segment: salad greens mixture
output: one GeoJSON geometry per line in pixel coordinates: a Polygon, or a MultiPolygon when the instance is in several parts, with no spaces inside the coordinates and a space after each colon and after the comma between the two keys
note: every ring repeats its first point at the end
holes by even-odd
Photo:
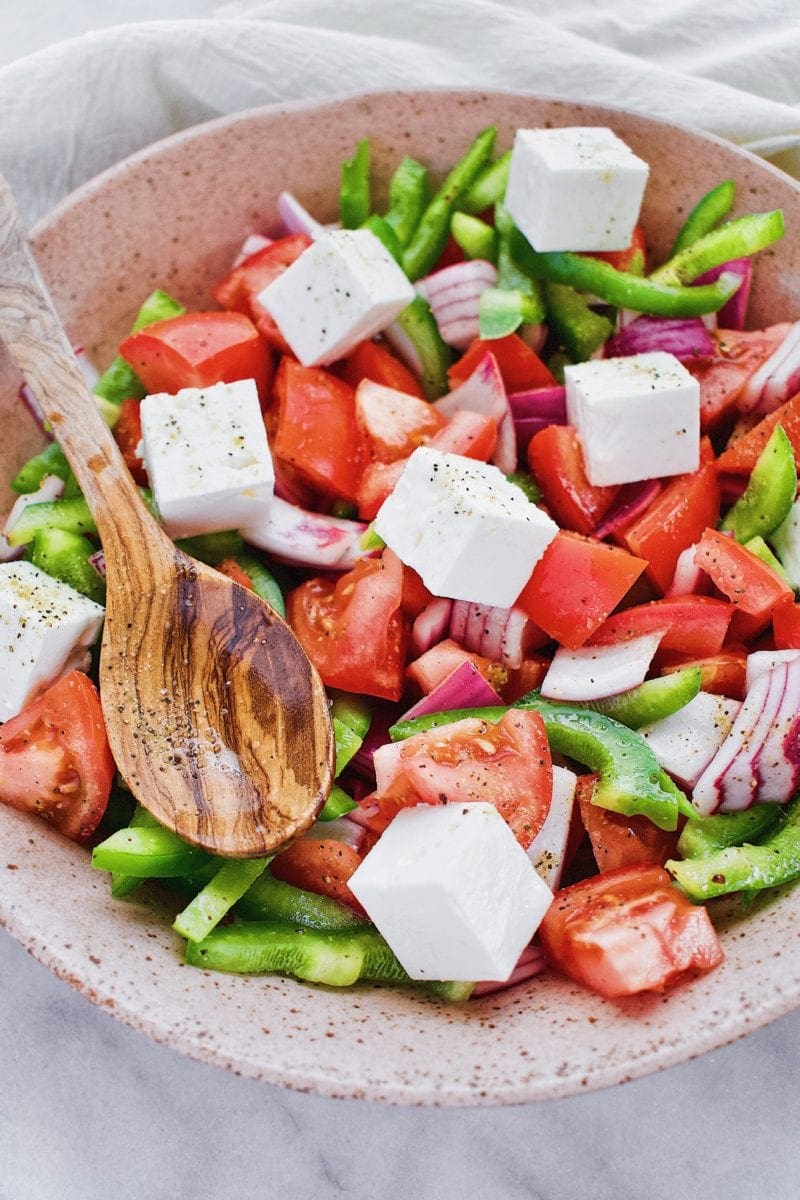
{"type": "Polygon", "coordinates": [[[103,620],[104,563],[95,525],[56,440],[19,468],[0,550],[0,800],[48,820],[66,836],[87,843],[116,900],[155,880],[172,895],[187,963],[213,971],[282,973],[337,987],[365,980],[420,986],[448,1000],[466,1000],[531,978],[550,966],[608,998],[659,989],[724,959],[706,902],[729,893],[752,897],[800,877],[800,532],[796,455],[800,442],[800,322],[746,329],[754,256],[783,235],[780,211],[734,216],[735,183],[716,185],[683,221],[666,262],[652,263],[639,213],[648,167],[606,129],[519,131],[513,149],[495,156],[496,129],[483,130],[437,186],[424,163],[404,157],[376,209],[367,139],[342,166],[338,223],[324,226],[290,193],[280,195],[280,228],[250,236],[228,274],[212,288],[217,311],[189,312],[162,290],[152,294],[93,391],[146,502],[184,549],[256,592],[290,624],[329,691],[338,780],[312,828],[270,859],[223,860],[183,841],[134,803],[110,756],[90,654],[103,620]]]}

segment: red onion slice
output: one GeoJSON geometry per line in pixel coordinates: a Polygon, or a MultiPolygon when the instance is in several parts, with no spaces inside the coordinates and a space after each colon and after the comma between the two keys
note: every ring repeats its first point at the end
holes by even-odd
{"type": "Polygon", "coordinates": [[[797,743],[800,706],[800,663],[796,659],[784,664],[786,675],[785,685],[780,704],[773,723],[763,743],[753,758],[753,765],[756,781],[756,799],[760,802],[785,803],[794,795],[800,779],[800,748],[797,743]]]}
{"type": "Polygon", "coordinates": [[[760,751],[777,717],[787,684],[787,666],[783,664],[763,677],[767,682],[767,690],[761,711],[758,715],[748,739],[740,748],[728,767],[721,781],[722,800],[719,811],[738,811],[749,807],[757,800],[758,779],[756,765],[760,751]]]}
{"type": "Polygon", "coordinates": [[[744,329],[747,308],[751,289],[753,264],[751,258],[743,258],[729,261],[703,274],[694,281],[695,286],[714,282],[723,274],[735,274],[741,277],[741,284],[735,293],[715,315],[720,328],[739,331],[744,329]]]}
{"type": "Polygon", "coordinates": [[[699,317],[680,319],[641,316],[627,324],[605,344],[604,358],[624,357],[651,351],[664,351],[672,354],[679,359],[714,356],[716,349],[714,340],[699,317]]]}
{"type": "Polygon", "coordinates": [[[275,496],[271,506],[268,519],[258,526],[250,526],[240,531],[244,540],[286,562],[301,566],[347,571],[363,556],[359,541],[367,526],[362,522],[336,518],[303,510],[275,496]]]}
{"type": "Polygon", "coordinates": [[[541,695],[548,699],[571,701],[595,700],[618,694],[643,682],[664,633],[660,630],[623,642],[600,646],[583,647],[577,650],[571,650],[561,647],[556,652],[541,687],[541,695]]]}
{"type": "Polygon", "coordinates": [[[526,852],[542,880],[553,890],[559,887],[569,835],[577,781],[576,773],[554,764],[551,801],[545,823],[526,852]]]}
{"type": "Polygon", "coordinates": [[[234,269],[252,255],[272,244],[273,239],[259,233],[250,233],[245,239],[238,253],[232,262],[231,269],[234,269]]]}
{"type": "Polygon", "coordinates": [[[104,552],[101,548],[89,556],[89,562],[103,579],[106,577],[107,571],[104,552]]]}
{"type": "Polygon", "coordinates": [[[645,512],[662,491],[662,483],[656,479],[644,481],[624,485],[615,503],[593,532],[594,537],[601,539],[626,528],[645,512]]]}
{"type": "Polygon", "coordinates": [[[490,417],[497,423],[498,439],[492,461],[505,475],[515,470],[517,463],[517,452],[513,418],[501,373],[494,355],[488,352],[482,356],[475,369],[466,380],[446,395],[434,402],[436,408],[447,418],[452,418],[457,411],[467,411],[490,417]]]}
{"type": "Polygon", "coordinates": [[[478,708],[503,704],[501,699],[491,686],[483,677],[472,662],[464,661],[457,667],[429,693],[402,715],[401,720],[407,720],[433,713],[450,711],[465,708],[478,708]]]}
{"type": "Polygon", "coordinates": [[[693,544],[682,551],[678,557],[673,581],[665,593],[665,598],[690,595],[706,595],[712,592],[712,584],[710,578],[704,570],[696,565],[694,558],[697,545],[693,544]]]}
{"type": "Polygon", "coordinates": [[[282,191],[278,198],[278,213],[283,224],[287,235],[303,233],[315,238],[325,231],[325,227],[313,217],[294,195],[288,191],[282,191]]]}
{"type": "Polygon", "coordinates": [[[741,707],[739,701],[701,691],[685,706],[669,717],[641,728],[639,732],[645,738],[661,766],[680,784],[691,789],[712,761],[732,728],[741,707]]]}
{"type": "Polygon", "coordinates": [[[479,303],[482,292],[496,283],[497,270],[491,263],[477,259],[456,263],[418,281],[415,285],[417,292],[425,298],[430,306],[443,340],[458,349],[464,350],[479,333],[479,303]]]}
{"type": "Polygon", "coordinates": [[[718,810],[723,799],[722,787],[724,776],[739,753],[749,745],[754,727],[764,707],[770,684],[770,675],[761,675],[748,691],[731,730],[714,757],[695,784],[692,796],[692,804],[703,815],[710,815],[718,810]]]}
{"type": "Polygon", "coordinates": [[[800,650],[794,649],[787,650],[759,651],[748,654],[746,669],[746,691],[751,688],[759,676],[769,673],[781,665],[793,662],[800,658],[800,650]]]}
{"type": "Polygon", "coordinates": [[[568,422],[563,420],[545,417],[523,417],[514,419],[514,429],[516,441],[518,459],[524,459],[531,441],[541,430],[554,425],[564,425],[568,422]]]}
{"type": "Polygon", "coordinates": [[[546,969],[547,963],[543,950],[538,946],[528,946],[523,952],[508,979],[504,981],[480,981],[475,983],[470,998],[480,998],[501,992],[533,978],[540,974],[546,969]]]}
{"type": "Polygon", "coordinates": [[[471,652],[514,669],[520,667],[530,646],[532,630],[536,627],[523,610],[516,608],[507,609],[457,600],[453,605],[450,623],[450,637],[471,652]]]}
{"type": "Polygon", "coordinates": [[[434,598],[422,611],[416,619],[412,627],[410,640],[412,656],[419,656],[443,639],[447,634],[450,623],[453,606],[453,601],[445,598],[434,598]]]}
{"type": "Polygon", "coordinates": [[[543,387],[508,394],[508,402],[514,419],[531,417],[542,418],[551,418],[550,423],[566,424],[566,388],[559,386],[543,387]]]}
{"type": "Polygon", "coordinates": [[[737,401],[739,409],[744,412],[769,413],[790,397],[800,384],[800,320],[791,326],[786,336],[770,356],[754,373],[745,384],[737,401]]]}

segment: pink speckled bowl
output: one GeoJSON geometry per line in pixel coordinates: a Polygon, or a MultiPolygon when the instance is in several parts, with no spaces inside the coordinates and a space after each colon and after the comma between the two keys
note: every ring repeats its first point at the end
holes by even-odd
{"type": "MultiPolygon", "coordinates": [[[[91,872],[86,852],[52,834],[47,828],[0,806],[0,922],[40,960],[94,1001],[162,1043],[253,1077],[323,1094],[421,1104],[517,1103],[597,1088],[660,1069],[724,1043],[786,1012],[800,1002],[800,892],[790,893],[740,923],[720,912],[727,962],[712,974],[662,996],[607,1003],[552,976],[465,1006],[451,1008],[410,992],[369,987],[340,993],[276,978],[242,978],[201,972],[181,965],[181,946],[155,896],[113,903],[106,877],[91,872]]],[[[209,285],[223,274],[246,233],[274,225],[278,190],[289,187],[321,219],[334,218],[340,164],[359,138],[369,134],[381,189],[402,153],[412,153],[440,173],[456,159],[479,128],[496,121],[504,149],[518,126],[597,124],[612,126],[653,168],[642,215],[655,255],[665,253],[683,216],[702,193],[725,177],[737,179],[740,211],[783,206],[789,233],[782,246],[759,257],[750,317],[754,325],[800,316],[800,186],[758,159],[716,139],[628,113],[516,95],[443,92],[381,94],[253,111],[191,129],[130,158],[80,189],[35,229],[36,252],[70,334],[102,366],[109,360],[145,294],[162,285],[190,306],[210,307],[209,285]]],[[[17,378],[5,359],[0,364],[2,509],[9,499],[5,480],[40,444],[39,434],[16,403],[17,378]]]]}

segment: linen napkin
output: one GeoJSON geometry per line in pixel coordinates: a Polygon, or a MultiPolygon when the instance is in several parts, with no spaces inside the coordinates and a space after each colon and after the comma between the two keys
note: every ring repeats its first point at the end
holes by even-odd
{"type": "Polygon", "coordinates": [[[673,0],[663,5],[647,5],[638,0],[435,0],[338,0],[242,0],[222,6],[211,19],[152,22],[115,27],[51,47],[0,70],[0,168],[7,174],[29,223],[87,178],[123,156],[175,130],[224,113],[277,101],[404,86],[462,86],[526,90],[571,99],[616,104],[713,132],[747,146],[800,176],[800,23],[787,0],[727,0],[724,8],[713,0],[673,0]]]}

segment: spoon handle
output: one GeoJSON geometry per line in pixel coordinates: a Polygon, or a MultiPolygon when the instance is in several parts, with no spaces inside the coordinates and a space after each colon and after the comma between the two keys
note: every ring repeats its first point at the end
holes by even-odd
{"type": "Polygon", "coordinates": [[[119,551],[127,557],[148,538],[154,544],[166,538],[145,507],[116,444],[85,381],[26,238],[10,188],[0,174],[0,337],[35,395],[77,479],[97,525],[107,556],[119,551]]]}

